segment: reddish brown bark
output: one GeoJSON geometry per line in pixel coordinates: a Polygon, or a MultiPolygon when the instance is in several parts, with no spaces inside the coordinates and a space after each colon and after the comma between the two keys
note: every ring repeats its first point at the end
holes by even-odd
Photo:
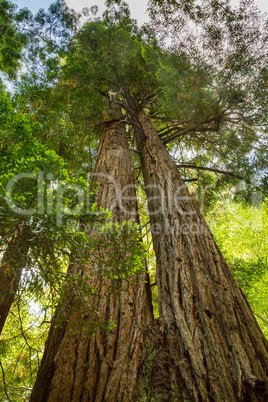
{"type": "Polygon", "coordinates": [[[135,122],[136,139],[141,156],[142,167],[147,194],[154,248],[156,256],[160,319],[147,327],[144,353],[140,375],[140,395],[142,401],[264,401],[268,400],[268,345],[245,298],[236,283],[224,259],[216,245],[213,236],[193,199],[190,197],[188,189],[182,181],[176,167],[145,113],[140,112],[135,122]]]}
{"type": "Polygon", "coordinates": [[[30,240],[30,230],[26,225],[22,224],[17,227],[16,232],[8,244],[3,254],[0,269],[0,335],[4,326],[4,325],[13,303],[17,292],[20,281],[22,270],[27,266],[27,256],[30,245],[29,238],[30,240]]]}
{"type": "MultiPolygon", "coordinates": [[[[145,272],[141,279],[137,279],[130,287],[128,292],[121,291],[119,298],[113,294],[108,300],[106,293],[109,282],[106,278],[97,282],[100,293],[96,301],[98,313],[107,321],[112,320],[117,326],[107,333],[99,328],[94,336],[90,337],[86,335],[87,324],[92,314],[89,308],[88,314],[84,316],[85,329],[78,328],[79,332],[75,334],[70,330],[70,325],[65,322],[62,328],[57,327],[57,316],[50,331],[39,373],[31,397],[31,402],[55,401],[59,402],[80,401],[134,401],[137,385],[137,375],[141,354],[141,348],[143,341],[142,328],[152,320],[151,300],[148,288],[144,281],[146,277],[145,272]]],[[[100,186],[97,199],[98,207],[112,209],[112,221],[121,223],[126,220],[135,222],[137,218],[137,206],[127,138],[124,124],[119,122],[122,118],[120,109],[114,108],[111,118],[118,122],[107,123],[103,130],[97,158],[96,173],[94,180],[99,182],[100,186]],[[124,200],[120,195],[123,188],[128,185],[127,189],[124,193],[124,200]],[[117,191],[114,184],[116,181],[117,191]]],[[[81,272],[84,276],[92,273],[92,267],[80,266],[73,264],[69,268],[70,272],[81,272]]],[[[71,302],[65,304],[65,313],[69,319],[74,321],[76,316],[71,302]]],[[[93,279],[88,279],[90,286],[93,279]]]]}

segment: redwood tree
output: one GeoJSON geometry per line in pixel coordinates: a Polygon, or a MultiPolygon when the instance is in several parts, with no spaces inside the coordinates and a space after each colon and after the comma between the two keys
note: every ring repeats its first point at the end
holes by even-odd
{"type": "MultiPolygon", "coordinates": [[[[141,354],[141,347],[143,340],[143,329],[152,319],[152,311],[150,293],[150,287],[144,282],[148,275],[145,273],[130,282],[128,291],[122,290],[119,295],[115,294],[107,295],[110,284],[109,278],[95,278],[94,271],[94,264],[79,264],[73,260],[69,267],[69,274],[79,273],[90,286],[94,286],[97,291],[97,296],[94,301],[98,315],[104,317],[106,322],[111,322],[116,326],[108,332],[101,327],[97,329],[95,334],[88,335],[88,322],[96,317],[93,312],[86,306],[83,322],[74,324],[78,314],[70,297],[72,290],[62,303],[60,311],[64,311],[64,323],[58,312],[54,318],[47,341],[43,358],[36,382],[31,397],[31,401],[87,401],[92,400],[99,401],[103,400],[112,401],[133,401],[137,387],[137,375],[141,354]]],[[[127,220],[133,223],[137,222],[137,205],[127,137],[120,108],[113,104],[110,120],[104,124],[99,148],[94,176],[100,185],[96,203],[99,208],[110,209],[112,213],[112,222],[121,224],[127,220]]],[[[98,257],[93,255],[93,261],[98,262],[98,257]]]]}
{"type": "Polygon", "coordinates": [[[148,202],[154,250],[156,256],[160,319],[147,328],[146,347],[140,377],[140,397],[144,400],[168,400],[197,401],[201,400],[226,401],[248,400],[255,401],[266,401],[268,396],[268,343],[261,331],[253,314],[215,242],[213,236],[186,186],[183,182],[175,165],[145,112],[137,111],[133,117],[137,144],[141,157],[141,162],[148,202]]]}

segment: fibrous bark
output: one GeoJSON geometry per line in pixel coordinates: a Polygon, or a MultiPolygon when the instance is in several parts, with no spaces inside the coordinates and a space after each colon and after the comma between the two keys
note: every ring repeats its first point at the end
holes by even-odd
{"type": "Polygon", "coordinates": [[[159,320],[149,325],[146,331],[145,350],[143,356],[142,367],[139,374],[140,399],[144,401],[263,401],[268,400],[268,345],[245,298],[234,279],[228,266],[219,250],[209,229],[196,204],[182,180],[175,165],[153,127],[149,117],[142,111],[134,119],[137,145],[141,156],[141,161],[147,195],[154,249],[156,254],[157,280],[160,316],[159,320]]]}
{"type": "MultiPolygon", "coordinates": [[[[42,362],[31,398],[31,402],[55,401],[59,402],[80,401],[134,401],[137,385],[137,375],[141,354],[141,348],[143,340],[142,328],[152,320],[152,309],[149,288],[145,281],[147,274],[142,274],[140,278],[130,284],[128,292],[122,290],[119,297],[113,294],[107,299],[107,288],[109,284],[109,279],[97,280],[92,279],[92,267],[78,267],[71,264],[68,271],[80,271],[85,278],[90,275],[86,280],[98,287],[99,292],[96,304],[98,312],[107,322],[111,321],[117,326],[107,333],[102,328],[98,328],[93,336],[88,337],[81,327],[76,335],[73,331],[74,322],[70,331],[68,321],[75,319],[75,313],[72,313],[72,305],[66,301],[66,309],[69,315],[61,327],[57,326],[57,314],[55,317],[49,333],[42,362]]],[[[112,221],[121,223],[126,220],[137,223],[137,205],[127,137],[120,109],[114,106],[111,116],[114,122],[107,122],[103,130],[98,152],[96,168],[93,180],[98,182],[100,186],[96,202],[98,207],[112,210],[112,221]]],[[[89,310],[84,323],[86,327],[91,314],[89,310]]]]}
{"type": "Polygon", "coordinates": [[[30,246],[30,230],[26,224],[19,224],[15,233],[8,243],[2,257],[0,269],[0,335],[4,326],[4,325],[13,303],[18,289],[23,268],[25,268],[27,264],[27,256],[30,246]]]}

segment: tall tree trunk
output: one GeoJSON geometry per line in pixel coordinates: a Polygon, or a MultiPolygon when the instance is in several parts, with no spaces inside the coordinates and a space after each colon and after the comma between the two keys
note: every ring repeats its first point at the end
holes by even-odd
{"type": "Polygon", "coordinates": [[[148,326],[146,333],[145,350],[139,378],[141,400],[147,401],[268,401],[268,344],[262,333],[246,300],[234,279],[229,268],[215,243],[213,236],[199,210],[182,180],[175,165],[147,115],[142,111],[138,115],[135,125],[136,140],[140,154],[147,195],[154,249],[156,256],[160,319],[148,326]]]}
{"type": "MultiPolygon", "coordinates": [[[[105,318],[107,322],[112,321],[117,326],[107,333],[99,327],[94,336],[88,337],[83,330],[76,334],[69,329],[67,322],[60,328],[57,324],[57,316],[51,327],[40,369],[31,397],[31,402],[55,401],[59,402],[80,401],[133,401],[136,390],[138,366],[140,361],[143,338],[142,328],[152,320],[152,310],[148,284],[145,284],[145,273],[131,285],[128,292],[121,291],[120,296],[112,295],[107,300],[107,289],[110,280],[104,279],[98,283],[99,293],[97,307],[99,314],[105,318]]],[[[113,122],[107,123],[103,130],[98,152],[94,181],[100,184],[97,200],[98,207],[112,210],[112,221],[121,223],[126,220],[135,222],[137,218],[137,206],[127,138],[124,123],[120,122],[122,119],[121,110],[114,106],[111,118],[113,122]],[[124,200],[121,193],[124,188],[124,200]]],[[[92,267],[82,267],[84,277],[92,273],[92,267]]],[[[72,314],[72,306],[66,306],[71,310],[68,319],[73,320],[76,314],[72,314]]],[[[70,271],[78,270],[82,268],[70,266],[70,271]]],[[[89,318],[85,318],[85,327],[89,318]]],[[[92,284],[91,278],[88,283],[92,284]]]]}
{"type": "Polygon", "coordinates": [[[27,264],[27,256],[30,245],[29,238],[30,240],[30,231],[26,224],[21,224],[17,226],[16,232],[9,242],[3,254],[0,269],[0,334],[1,334],[6,320],[16,295],[20,281],[22,271],[27,264]]]}

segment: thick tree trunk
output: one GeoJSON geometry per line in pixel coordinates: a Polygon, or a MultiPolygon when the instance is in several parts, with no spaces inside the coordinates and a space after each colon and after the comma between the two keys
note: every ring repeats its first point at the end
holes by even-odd
{"type": "Polygon", "coordinates": [[[142,401],[268,401],[268,344],[261,331],[250,308],[219,250],[207,225],[198,208],[181,179],[176,167],[153,127],[149,118],[144,112],[140,112],[135,123],[136,139],[141,156],[141,161],[148,201],[154,250],[156,255],[160,318],[148,326],[146,333],[145,350],[139,375],[140,397],[142,401]]]}
{"type": "MultiPolygon", "coordinates": [[[[133,401],[137,386],[137,374],[143,340],[142,328],[152,320],[152,310],[148,284],[145,284],[146,273],[141,278],[136,280],[130,287],[128,292],[121,291],[120,296],[112,295],[107,299],[108,278],[97,282],[92,279],[87,279],[90,285],[96,282],[100,293],[96,303],[98,312],[107,322],[112,321],[117,326],[107,333],[99,327],[93,337],[86,336],[86,329],[78,328],[77,335],[70,329],[66,321],[60,329],[57,325],[56,317],[50,331],[39,373],[31,397],[31,402],[108,401],[133,401]]],[[[137,206],[127,138],[124,124],[119,121],[122,120],[121,110],[114,107],[111,118],[118,122],[107,123],[103,131],[98,153],[94,180],[100,184],[96,206],[112,210],[112,221],[121,223],[126,220],[136,222],[137,216],[137,206]]],[[[83,272],[84,277],[92,273],[92,267],[81,267],[70,266],[70,271],[83,272]]],[[[72,312],[73,306],[66,304],[66,310],[70,310],[68,320],[74,320],[76,314],[72,312]]],[[[86,328],[91,313],[89,309],[84,323],[86,328]]]]}
{"type": "Polygon", "coordinates": [[[0,269],[0,335],[2,331],[6,320],[16,295],[20,281],[22,270],[27,266],[27,255],[29,250],[30,244],[29,240],[30,232],[29,228],[26,225],[22,224],[18,226],[15,234],[9,242],[3,254],[0,269]]]}

